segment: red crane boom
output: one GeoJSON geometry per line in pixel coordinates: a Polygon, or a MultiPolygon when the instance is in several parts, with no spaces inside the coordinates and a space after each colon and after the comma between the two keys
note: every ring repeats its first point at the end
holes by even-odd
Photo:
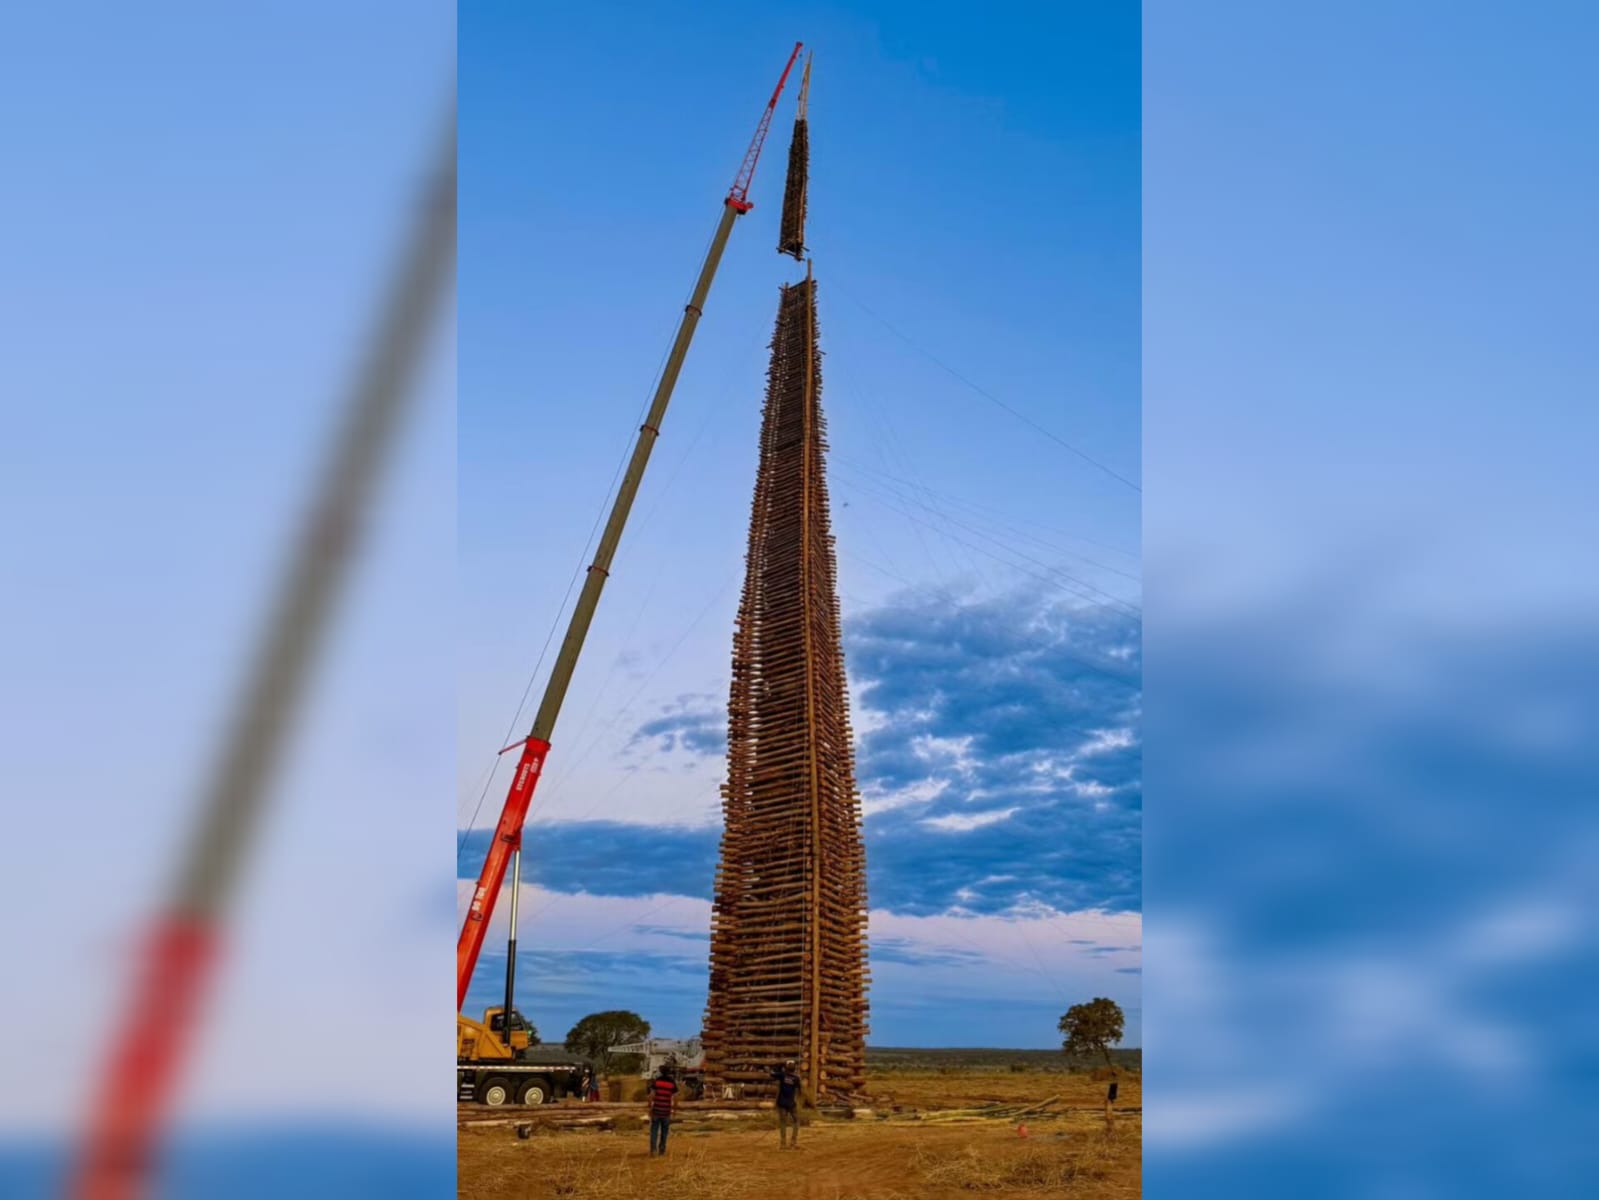
{"type": "Polygon", "coordinates": [[[530,732],[521,744],[522,752],[472,896],[458,941],[457,974],[458,1012],[463,1004],[511,857],[519,852],[523,825],[550,746],[549,740],[634,498],[734,221],[753,207],[746,196],[780,94],[802,46],[797,42],[762,117],[730,192],[691,299],[687,305],[648,414],[640,430],[592,564],[588,572],[530,732]]]}
{"type": "Polygon", "coordinates": [[[753,206],[747,199],[748,190],[780,95],[792,68],[802,47],[802,43],[796,42],[795,46],[758,125],[740,168],[726,199],[726,204],[741,213],[749,211],[753,206]]]}

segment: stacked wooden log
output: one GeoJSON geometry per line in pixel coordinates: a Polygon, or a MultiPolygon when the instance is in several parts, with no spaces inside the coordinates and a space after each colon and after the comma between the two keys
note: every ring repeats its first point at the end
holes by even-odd
{"type": "Polygon", "coordinates": [[[864,853],[841,644],[833,538],[830,532],[814,279],[782,288],[768,377],[745,581],[734,638],[727,778],[723,791],[725,825],[713,912],[709,1000],[703,1036],[708,1095],[726,1083],[741,1084],[745,1095],[771,1095],[771,1067],[793,1058],[812,1099],[852,1094],[864,1085],[866,903],[864,853]]]}
{"type": "Polygon", "coordinates": [[[780,224],[779,251],[801,261],[805,251],[804,241],[808,180],[808,122],[803,116],[795,121],[790,147],[789,162],[780,224]]]}

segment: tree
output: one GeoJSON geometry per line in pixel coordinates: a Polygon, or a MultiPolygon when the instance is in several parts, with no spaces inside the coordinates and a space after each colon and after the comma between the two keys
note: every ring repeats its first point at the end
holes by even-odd
{"type": "Polygon", "coordinates": [[[565,1046],[568,1052],[581,1054],[594,1061],[600,1073],[609,1073],[614,1066],[624,1066],[619,1058],[613,1061],[614,1046],[648,1039],[651,1028],[650,1024],[635,1013],[623,1010],[611,1010],[586,1016],[576,1023],[566,1035],[565,1046]]]}
{"type": "Polygon", "coordinates": [[[1124,1014],[1115,1002],[1106,998],[1096,998],[1084,1004],[1073,1005],[1060,1019],[1058,1028],[1064,1036],[1063,1050],[1068,1056],[1081,1057],[1097,1052],[1104,1057],[1107,1066],[1112,1066],[1108,1048],[1122,1039],[1124,1028],[1124,1014]]]}

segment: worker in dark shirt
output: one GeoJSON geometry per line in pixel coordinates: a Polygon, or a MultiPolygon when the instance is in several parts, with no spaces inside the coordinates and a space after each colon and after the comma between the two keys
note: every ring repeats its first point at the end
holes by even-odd
{"type": "Polygon", "coordinates": [[[664,1068],[656,1079],[651,1081],[648,1088],[648,1108],[650,1119],[650,1152],[652,1156],[665,1154],[668,1131],[675,1109],[677,1086],[674,1072],[669,1068],[664,1068]]]}
{"type": "Polygon", "coordinates": [[[791,1059],[782,1066],[772,1069],[770,1073],[777,1084],[776,1112],[780,1138],[780,1148],[790,1146],[790,1130],[792,1130],[792,1146],[797,1149],[799,1126],[798,1103],[801,1084],[796,1061],[791,1059]]]}

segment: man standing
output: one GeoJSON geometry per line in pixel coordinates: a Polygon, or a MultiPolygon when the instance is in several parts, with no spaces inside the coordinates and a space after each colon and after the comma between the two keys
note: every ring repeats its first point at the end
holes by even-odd
{"type": "Polygon", "coordinates": [[[789,1134],[792,1129],[792,1147],[797,1148],[799,1127],[798,1100],[801,1084],[796,1061],[791,1059],[782,1066],[771,1071],[772,1078],[777,1082],[776,1112],[780,1137],[780,1147],[786,1148],[790,1145],[789,1134]]]}
{"type": "Polygon", "coordinates": [[[659,1076],[651,1081],[648,1088],[648,1108],[650,1119],[650,1156],[665,1155],[667,1138],[671,1121],[675,1111],[675,1100],[677,1089],[673,1071],[669,1068],[663,1068],[659,1076]]]}

